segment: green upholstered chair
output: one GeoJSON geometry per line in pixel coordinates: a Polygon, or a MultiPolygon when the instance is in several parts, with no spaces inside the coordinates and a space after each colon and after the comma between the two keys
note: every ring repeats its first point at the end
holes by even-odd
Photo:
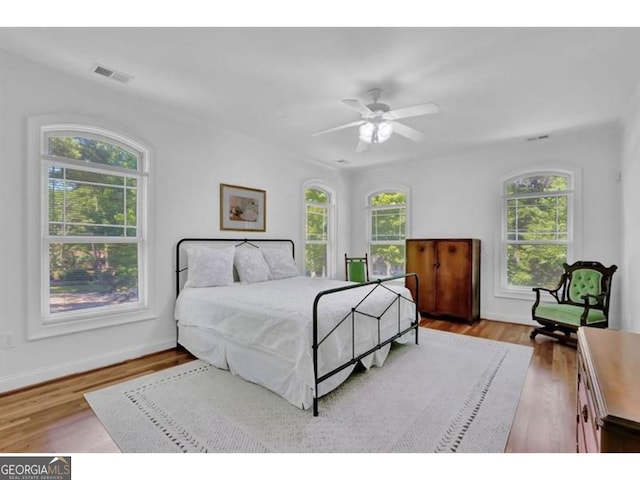
{"type": "Polygon", "coordinates": [[[364,257],[349,257],[345,253],[345,268],[346,280],[349,281],[363,283],[369,281],[368,262],[368,254],[365,253],[364,257]]]}
{"type": "Polygon", "coordinates": [[[608,327],[609,304],[611,291],[612,276],[617,269],[616,265],[606,267],[599,262],[591,261],[579,261],[572,264],[563,264],[564,271],[558,284],[554,289],[535,287],[536,299],[532,307],[532,319],[543,326],[533,329],[529,338],[534,339],[537,334],[544,334],[575,346],[576,340],[571,334],[576,333],[579,327],[584,326],[604,328],[608,327]],[[546,303],[541,303],[541,292],[547,292],[556,302],[546,303]]]}

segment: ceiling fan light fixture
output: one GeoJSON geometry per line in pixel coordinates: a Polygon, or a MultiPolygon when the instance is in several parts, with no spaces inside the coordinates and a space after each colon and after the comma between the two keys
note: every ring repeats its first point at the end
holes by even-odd
{"type": "Polygon", "coordinates": [[[368,143],[382,143],[389,139],[393,132],[393,126],[391,122],[385,121],[379,122],[367,122],[360,126],[359,131],[359,137],[361,141],[368,143]]]}

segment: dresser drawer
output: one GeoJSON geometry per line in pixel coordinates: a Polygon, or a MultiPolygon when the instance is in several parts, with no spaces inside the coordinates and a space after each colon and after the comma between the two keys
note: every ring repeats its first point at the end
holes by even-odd
{"type": "Polygon", "coordinates": [[[579,363],[577,409],[577,428],[578,452],[593,453],[600,451],[600,428],[597,422],[595,413],[594,402],[590,388],[588,378],[585,373],[581,368],[581,363],[579,358],[579,363]]]}
{"type": "Polygon", "coordinates": [[[640,396],[640,334],[589,327],[581,327],[578,331],[576,421],[576,442],[578,452],[640,452],[640,404],[637,400],[640,396]]]}

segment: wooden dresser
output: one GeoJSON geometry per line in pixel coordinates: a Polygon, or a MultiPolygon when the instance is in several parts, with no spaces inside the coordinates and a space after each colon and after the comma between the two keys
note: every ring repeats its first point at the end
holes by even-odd
{"type": "MultiPolygon", "coordinates": [[[[461,319],[471,323],[480,318],[480,239],[406,239],[406,273],[418,273],[419,281],[419,311],[426,316],[461,319]]],[[[407,280],[407,285],[416,299],[415,285],[407,280]]]]}
{"type": "Polygon", "coordinates": [[[595,452],[640,452],[640,334],[588,327],[581,327],[578,332],[577,379],[577,451],[590,453],[595,452]]]}

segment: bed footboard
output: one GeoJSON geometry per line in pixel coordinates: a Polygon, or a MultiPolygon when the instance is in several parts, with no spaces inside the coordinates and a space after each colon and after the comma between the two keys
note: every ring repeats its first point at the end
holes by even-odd
{"type": "Polygon", "coordinates": [[[411,331],[415,329],[415,343],[418,344],[418,336],[420,316],[418,309],[419,299],[408,297],[390,288],[387,283],[401,279],[415,282],[413,291],[419,296],[419,279],[417,274],[409,273],[368,282],[321,291],[315,298],[313,306],[313,361],[315,384],[313,400],[313,415],[318,417],[318,385],[334,375],[355,364],[364,358],[411,331]],[[355,353],[355,333],[352,334],[352,353],[350,359],[328,372],[320,375],[318,371],[318,350],[322,343],[342,324],[350,320],[352,331],[354,333],[356,318],[356,314],[377,320],[377,344],[366,351],[358,354],[355,353]],[[319,314],[318,307],[321,300],[337,293],[354,289],[365,289],[362,299],[355,305],[351,309],[333,329],[320,339],[318,331],[319,314]],[[377,316],[357,310],[369,296],[373,295],[377,289],[385,289],[394,294],[394,298],[377,316]],[[397,330],[387,338],[381,338],[381,317],[390,310],[395,304],[398,308],[397,330]],[[412,306],[414,317],[409,327],[401,328],[401,309],[399,305],[403,302],[409,302],[412,306]],[[374,288],[365,288],[372,285],[374,288]]]}

